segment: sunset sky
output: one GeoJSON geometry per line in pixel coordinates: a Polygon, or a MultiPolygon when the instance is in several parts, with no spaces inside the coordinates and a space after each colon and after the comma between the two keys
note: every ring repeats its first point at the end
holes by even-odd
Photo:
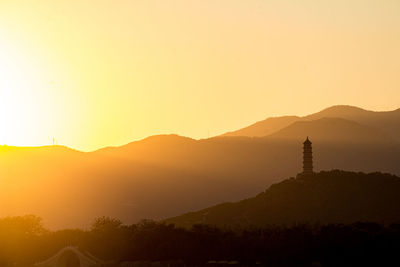
{"type": "Polygon", "coordinates": [[[27,146],[51,144],[54,136],[60,144],[85,151],[111,145],[120,145],[155,134],[174,133],[195,138],[204,138],[240,128],[266,117],[291,114],[304,115],[335,104],[348,104],[374,110],[392,110],[400,107],[400,1],[396,0],[314,0],[136,0],[127,1],[81,0],[0,0],[0,144],[27,146]]]}

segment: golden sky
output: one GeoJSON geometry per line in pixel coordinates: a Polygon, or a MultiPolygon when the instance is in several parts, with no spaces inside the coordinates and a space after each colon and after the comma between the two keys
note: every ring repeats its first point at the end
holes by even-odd
{"type": "Polygon", "coordinates": [[[203,138],[239,128],[270,116],[293,114],[304,115],[335,104],[348,104],[375,110],[387,110],[400,108],[400,1],[396,0],[275,0],[120,0],[116,1],[92,0],[0,0],[0,144],[17,145],[42,145],[51,143],[54,136],[60,144],[87,151],[110,145],[121,145],[153,134],[174,133],[195,138],[203,138]]]}

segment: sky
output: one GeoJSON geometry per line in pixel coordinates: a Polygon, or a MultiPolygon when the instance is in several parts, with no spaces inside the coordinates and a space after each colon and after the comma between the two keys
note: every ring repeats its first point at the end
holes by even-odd
{"type": "Polygon", "coordinates": [[[0,0],[0,144],[27,146],[48,145],[55,138],[57,143],[84,151],[90,151],[106,146],[122,145],[151,135],[173,133],[194,138],[205,138],[238,129],[271,116],[309,114],[333,105],[346,104],[378,111],[400,109],[400,0],[337,0],[333,1],[319,0],[138,0],[127,1],[81,0],[0,0]]]}

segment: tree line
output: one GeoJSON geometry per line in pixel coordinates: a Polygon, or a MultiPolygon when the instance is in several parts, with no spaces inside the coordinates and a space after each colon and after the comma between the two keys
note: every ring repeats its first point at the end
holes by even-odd
{"type": "Polygon", "coordinates": [[[269,226],[254,228],[219,228],[208,225],[195,225],[189,229],[176,227],[171,224],[146,220],[130,225],[124,225],[117,219],[105,217],[97,218],[89,230],[73,229],[54,231],[46,230],[41,223],[41,219],[35,216],[24,216],[22,217],[9,217],[0,219],[0,266],[29,266],[48,258],[67,245],[73,245],[85,250],[102,259],[117,264],[124,261],[164,261],[179,260],[188,265],[204,265],[211,260],[218,261],[226,260],[237,261],[242,265],[289,266],[309,266],[314,263],[322,266],[376,265],[400,263],[398,252],[400,248],[400,224],[383,225],[375,223],[333,224],[324,225],[296,224],[288,226],[269,226]]]}

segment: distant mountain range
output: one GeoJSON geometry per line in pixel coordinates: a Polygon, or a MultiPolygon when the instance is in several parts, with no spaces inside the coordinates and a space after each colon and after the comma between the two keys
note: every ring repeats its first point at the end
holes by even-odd
{"type": "Polygon", "coordinates": [[[246,199],[235,203],[225,203],[195,212],[188,213],[165,221],[169,223],[173,223],[178,226],[189,227],[195,224],[205,224],[216,225],[221,227],[281,225],[291,225],[299,223],[320,223],[324,224],[337,223],[374,222],[390,224],[400,222],[400,177],[379,173],[373,173],[369,174],[339,171],[335,171],[322,172],[306,177],[291,178],[275,184],[255,197],[246,199]]]}
{"type": "Polygon", "coordinates": [[[311,135],[314,141],[318,146],[318,143],[328,143],[326,142],[345,144],[351,143],[356,144],[395,144],[396,142],[391,136],[381,129],[340,118],[322,118],[311,121],[297,121],[269,136],[271,138],[291,140],[302,141],[305,136],[311,135]]]}
{"type": "Polygon", "coordinates": [[[385,112],[374,112],[347,106],[336,106],[305,117],[291,117],[271,118],[238,131],[209,139],[197,140],[175,135],[164,135],[154,136],[119,147],[110,147],[87,153],[81,152],[58,146],[27,148],[0,146],[0,201],[1,205],[0,216],[27,214],[35,214],[43,217],[46,225],[53,228],[87,226],[94,217],[105,215],[121,219],[128,224],[144,218],[163,219],[229,201],[236,201],[253,196],[269,186],[301,171],[302,153],[302,142],[308,135],[313,143],[316,170],[340,169],[369,172],[380,171],[400,175],[400,110],[385,112]]]}
{"type": "Polygon", "coordinates": [[[242,129],[224,134],[223,136],[237,136],[260,137],[271,135],[287,127],[296,122],[305,121],[314,121],[325,118],[339,118],[358,123],[362,125],[374,128],[381,131],[391,138],[398,141],[400,140],[400,108],[393,111],[377,112],[365,110],[357,107],[350,106],[338,105],[323,110],[317,113],[303,117],[293,116],[288,116],[271,118],[261,121],[242,129]]]}

